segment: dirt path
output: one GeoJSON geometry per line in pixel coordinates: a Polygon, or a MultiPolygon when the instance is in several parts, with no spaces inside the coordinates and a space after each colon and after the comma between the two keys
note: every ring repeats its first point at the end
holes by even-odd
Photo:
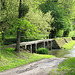
{"type": "Polygon", "coordinates": [[[55,58],[43,59],[39,61],[34,62],[26,65],[24,65],[20,67],[9,70],[2,72],[0,72],[0,75],[48,75],[48,73],[49,73],[51,69],[55,68],[62,62],[67,58],[59,58],[53,57],[55,58]]]}

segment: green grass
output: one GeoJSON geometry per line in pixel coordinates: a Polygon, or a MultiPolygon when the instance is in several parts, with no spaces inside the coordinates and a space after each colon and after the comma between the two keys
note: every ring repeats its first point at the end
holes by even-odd
{"type": "Polygon", "coordinates": [[[57,67],[60,68],[57,70],[61,72],[61,70],[63,74],[64,73],[63,75],[75,75],[75,57],[71,58],[68,59],[57,67]]]}
{"type": "Polygon", "coordinates": [[[62,63],[57,67],[59,68],[55,70],[57,71],[53,70],[51,71],[49,75],[75,75],[75,57],[71,58],[69,58],[62,63]]]}
{"type": "Polygon", "coordinates": [[[62,46],[62,48],[68,49],[72,49],[75,44],[75,41],[71,41],[62,46]]]}
{"type": "Polygon", "coordinates": [[[1,54],[0,65],[0,71],[8,70],[8,69],[17,67],[23,65],[36,61],[41,60],[39,59],[50,58],[55,57],[51,55],[47,55],[35,54],[31,54],[27,52],[23,51],[22,50],[19,54],[14,51],[14,48],[8,48],[6,49],[1,50],[1,54]]]}
{"type": "Polygon", "coordinates": [[[62,40],[64,38],[58,38],[60,37],[56,38],[54,39],[56,40],[62,40]]]}

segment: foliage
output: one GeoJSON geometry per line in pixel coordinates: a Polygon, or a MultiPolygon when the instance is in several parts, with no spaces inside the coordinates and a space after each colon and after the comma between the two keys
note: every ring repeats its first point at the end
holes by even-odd
{"type": "Polygon", "coordinates": [[[75,37],[75,31],[71,31],[68,36],[69,37],[75,37]]]}
{"type": "Polygon", "coordinates": [[[28,13],[29,7],[27,5],[23,4],[22,3],[20,8],[19,6],[19,12],[21,17],[23,17],[28,13]]]}
{"type": "Polygon", "coordinates": [[[9,38],[4,40],[4,45],[8,45],[11,44],[16,43],[16,38],[9,38]]]}
{"type": "Polygon", "coordinates": [[[59,3],[68,11],[66,12],[68,16],[71,21],[74,19],[75,19],[75,15],[74,17],[75,13],[75,0],[60,0],[62,1],[59,0],[59,3]]]}
{"type": "Polygon", "coordinates": [[[59,30],[56,34],[56,37],[63,37],[63,30],[59,30]]]}
{"type": "MultiPolygon", "coordinates": [[[[16,26],[13,22],[15,21],[13,21],[16,17],[17,19],[19,15],[19,11],[21,10],[22,13],[22,11],[25,12],[22,10],[26,10],[25,13],[28,13],[24,15],[26,19],[30,22],[31,22],[31,25],[35,25],[36,29],[37,27],[39,31],[38,33],[42,35],[43,34],[44,35],[45,34],[44,38],[45,37],[47,36],[45,35],[49,36],[49,33],[51,29],[50,25],[49,25],[53,19],[52,18],[50,14],[50,12],[43,16],[43,13],[39,10],[38,6],[39,8],[39,4],[40,4],[46,0],[43,0],[39,1],[41,0],[33,1],[35,0],[30,1],[26,0],[23,0],[23,4],[22,4],[21,8],[19,8],[19,0],[17,1],[18,0],[12,1],[6,0],[2,0],[2,4],[1,2],[2,6],[1,15],[2,13],[1,18],[0,22],[1,21],[2,22],[2,26],[0,26],[4,28],[3,29],[5,28],[5,32],[4,30],[5,34],[7,32],[7,34],[14,31],[12,31],[12,27],[14,29],[15,29],[15,32],[18,31],[13,27],[15,25],[16,26]],[[7,29],[11,29],[8,33],[7,30],[7,29]]],[[[36,35],[32,34],[25,32],[27,33],[27,34],[26,33],[27,37],[26,38],[34,36],[32,37],[37,39],[38,35],[39,34],[36,35]],[[29,35],[30,35],[29,37],[28,34],[29,35]]],[[[34,28],[35,30],[34,31],[36,32],[30,32],[32,33],[36,33],[37,30],[34,28]]],[[[17,28],[20,26],[15,27],[17,28]]],[[[24,32],[26,31],[22,30],[24,32]]],[[[17,35],[16,34],[16,33],[13,34],[17,35]]],[[[22,15],[24,14],[23,12],[22,15]]],[[[21,25],[22,27],[22,24],[21,25]]]]}
{"type": "Polygon", "coordinates": [[[66,11],[67,14],[66,14],[66,17],[65,18],[66,18],[66,24],[65,25],[67,25],[69,23],[69,24],[64,32],[64,35],[65,37],[68,36],[69,32],[75,28],[73,27],[73,22],[75,18],[74,14],[75,15],[75,0],[61,0],[61,1],[59,0],[60,5],[62,5],[66,11]],[[66,18],[67,17],[67,18],[66,18]]]}
{"type": "MultiPolygon", "coordinates": [[[[1,23],[0,27],[0,31],[4,31],[4,34],[13,33],[13,32],[15,33],[11,35],[16,35],[17,30],[14,28],[16,28],[21,27],[22,33],[21,31],[21,35],[25,36],[26,39],[30,39],[28,38],[30,37],[34,39],[39,39],[37,38],[41,39],[48,38],[50,34],[51,37],[51,35],[51,34],[55,34],[56,35],[52,35],[53,36],[55,37],[56,36],[62,36],[63,33],[65,35],[63,36],[68,36],[69,33],[73,28],[74,29],[74,25],[73,25],[72,24],[72,20],[74,23],[75,15],[74,17],[75,12],[74,14],[75,8],[75,4],[74,0],[36,0],[38,1],[34,0],[23,0],[23,2],[21,8],[19,8],[19,0],[12,0],[14,1],[6,0],[1,0],[1,12],[0,25],[1,23]],[[23,10],[22,16],[26,19],[23,20],[27,20],[24,22],[29,21],[31,23],[32,27],[32,28],[27,29],[29,30],[26,29],[27,30],[23,29],[26,27],[21,25],[24,25],[22,24],[21,23],[18,27],[17,24],[12,23],[14,22],[13,20],[17,18],[18,18],[19,14],[20,9],[22,13],[23,10]],[[24,11],[25,9],[25,13],[24,11]],[[72,29],[72,25],[73,27],[72,29]],[[30,30],[28,29],[32,29],[30,30]],[[8,29],[8,33],[7,31],[8,29]],[[15,29],[15,32],[14,30],[15,29]]],[[[18,21],[20,22],[22,23],[22,21],[18,21]]],[[[27,26],[26,28],[28,28],[27,26]]]]}
{"type": "MultiPolygon", "coordinates": [[[[15,0],[12,1],[8,0],[1,0],[1,18],[0,22],[4,22],[15,19],[17,16],[18,18],[18,13],[19,1],[15,0]]],[[[6,23],[6,25],[7,25],[7,24],[6,23]]]]}
{"type": "MultiPolygon", "coordinates": [[[[0,29],[2,33],[3,31],[5,35],[5,33],[12,25],[13,20],[17,17],[18,17],[18,10],[19,2],[16,0],[11,1],[9,0],[1,0],[1,14],[0,18],[1,16],[0,21],[0,29]]],[[[2,35],[3,37],[5,36],[3,35],[2,35]]],[[[3,38],[2,37],[2,39],[3,39],[3,38]]]]}
{"type": "Polygon", "coordinates": [[[50,51],[46,48],[39,48],[37,51],[37,53],[42,54],[48,54],[49,52],[50,51]]]}
{"type": "Polygon", "coordinates": [[[19,66],[30,63],[36,61],[37,61],[44,58],[51,58],[55,56],[49,55],[45,55],[35,54],[31,54],[27,52],[23,51],[19,52],[21,53],[16,53],[14,52],[14,48],[6,48],[8,49],[3,49],[2,52],[2,58],[0,62],[0,71],[3,71],[11,68],[15,68],[15,67],[19,66]]]}
{"type": "Polygon", "coordinates": [[[32,24],[28,21],[23,18],[24,19],[18,19],[18,18],[14,20],[14,28],[13,29],[17,30],[15,29],[20,28],[20,30],[26,38],[27,37],[29,36],[29,38],[32,34],[34,37],[39,35],[38,34],[38,32],[39,32],[36,26],[32,24]],[[37,35],[36,35],[36,34],[37,34],[37,35]]]}
{"type": "Polygon", "coordinates": [[[39,30],[39,34],[41,34],[42,36],[42,34],[50,36],[49,35],[51,29],[50,25],[53,20],[52,15],[51,17],[51,12],[49,11],[48,13],[44,14],[43,14],[39,8],[39,5],[43,3],[43,2],[47,0],[36,0],[38,1],[30,0],[32,1],[25,0],[25,2],[29,7],[29,11],[26,15],[25,17],[29,22],[30,20],[31,24],[34,24],[38,29],[39,30]],[[32,13],[32,14],[31,15],[31,13],[32,13]]]}
{"type": "MultiPolygon", "coordinates": [[[[68,35],[69,32],[72,29],[72,26],[71,25],[72,25],[72,22],[69,17],[68,8],[66,6],[64,7],[64,4],[63,4],[65,2],[67,3],[67,6],[69,6],[69,3],[71,7],[73,8],[70,0],[67,0],[67,1],[65,0],[60,1],[58,0],[58,1],[47,0],[46,1],[40,5],[40,8],[45,15],[47,12],[51,11],[51,14],[54,19],[54,21],[51,23],[52,31],[51,33],[56,32],[54,33],[55,34],[54,36],[55,37],[56,34],[59,32],[59,30],[63,30],[63,31],[66,31],[65,35],[68,35]],[[45,8],[46,10],[44,10],[45,8]],[[68,2],[68,3],[67,2],[68,2]],[[44,8],[43,8],[44,7],[44,8]]],[[[69,10],[71,12],[71,8],[69,7],[70,10],[69,10]]],[[[73,0],[72,3],[74,4],[73,0]]],[[[53,36],[53,35],[50,35],[50,36],[53,36]]],[[[74,13],[74,10],[73,13],[74,13]]],[[[66,5],[66,4],[65,4],[66,5]]]]}
{"type": "Polygon", "coordinates": [[[26,15],[26,19],[36,26],[38,28],[39,32],[39,34],[43,34],[47,35],[45,34],[49,35],[51,29],[50,24],[52,22],[49,22],[53,20],[50,18],[52,18],[49,11],[47,14],[43,15],[44,14],[40,11],[34,12],[30,9],[30,10],[26,15]],[[31,15],[31,13],[32,13],[32,14],[31,15]]]}

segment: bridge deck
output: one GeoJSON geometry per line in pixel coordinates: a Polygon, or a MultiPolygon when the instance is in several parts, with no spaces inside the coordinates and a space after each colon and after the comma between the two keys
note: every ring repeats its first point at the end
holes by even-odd
{"type": "MultiPolygon", "coordinates": [[[[53,41],[55,39],[42,39],[44,40],[39,40],[26,42],[22,42],[21,41],[20,46],[23,47],[25,48],[23,49],[30,50],[31,53],[36,52],[37,49],[41,47],[45,47],[43,48],[49,47],[49,42],[53,41]]],[[[52,46],[52,42],[50,45],[52,46]]]]}
{"type": "Polygon", "coordinates": [[[46,42],[54,40],[55,39],[45,39],[43,40],[39,40],[27,42],[22,42],[21,41],[20,46],[22,46],[28,45],[35,44],[43,42],[46,42]]]}

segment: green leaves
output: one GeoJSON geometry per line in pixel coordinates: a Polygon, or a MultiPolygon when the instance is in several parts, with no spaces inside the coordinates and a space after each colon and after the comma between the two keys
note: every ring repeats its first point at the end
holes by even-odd
{"type": "MultiPolygon", "coordinates": [[[[17,18],[17,19],[14,20],[14,26],[13,24],[14,31],[18,28],[20,28],[20,32],[21,31],[25,33],[23,35],[28,37],[29,36],[34,35],[35,38],[36,33],[38,36],[38,30],[36,26],[32,24],[28,21],[22,18],[22,19],[17,18]]],[[[21,35],[22,35],[22,34],[21,33],[21,35]]]]}
{"type": "Polygon", "coordinates": [[[58,0],[58,3],[57,0],[23,0],[22,5],[21,3],[21,7],[19,7],[19,1],[21,0],[2,0],[1,5],[1,13],[0,22],[4,22],[2,23],[2,27],[4,27],[8,29],[9,27],[12,33],[13,32],[12,29],[16,31],[17,28],[20,28],[21,30],[25,30],[24,31],[27,36],[29,35],[36,36],[36,32],[38,36],[38,34],[40,34],[49,35],[51,30],[52,28],[52,30],[55,29],[55,31],[59,31],[62,30],[66,31],[67,30],[71,30],[72,27],[71,26],[73,19],[74,21],[75,15],[74,17],[75,13],[75,1],[73,0],[58,0]],[[18,18],[18,17],[20,13],[21,19],[15,19],[18,18]],[[26,19],[23,19],[24,18],[26,19]]]}
{"type": "Polygon", "coordinates": [[[21,6],[19,8],[19,13],[21,17],[25,17],[26,13],[28,13],[29,7],[27,5],[23,4],[21,4],[21,6]]]}
{"type": "MultiPolygon", "coordinates": [[[[73,13],[74,14],[74,10],[75,6],[74,8],[75,4],[75,1],[71,0],[57,0],[59,1],[55,0],[47,0],[38,7],[42,10],[42,12],[45,14],[50,11],[51,11],[51,15],[53,19],[54,18],[53,22],[51,23],[52,31],[54,27],[55,29],[54,33],[55,32],[56,33],[60,30],[62,30],[67,31],[72,30],[72,25],[71,27],[72,23],[72,20],[73,18],[71,14],[73,13]],[[72,13],[72,11],[73,11],[73,12],[72,13]]],[[[74,16],[75,15],[73,15],[73,16],[74,16]]],[[[56,34],[55,33],[55,35],[56,35],[56,34]]]]}

